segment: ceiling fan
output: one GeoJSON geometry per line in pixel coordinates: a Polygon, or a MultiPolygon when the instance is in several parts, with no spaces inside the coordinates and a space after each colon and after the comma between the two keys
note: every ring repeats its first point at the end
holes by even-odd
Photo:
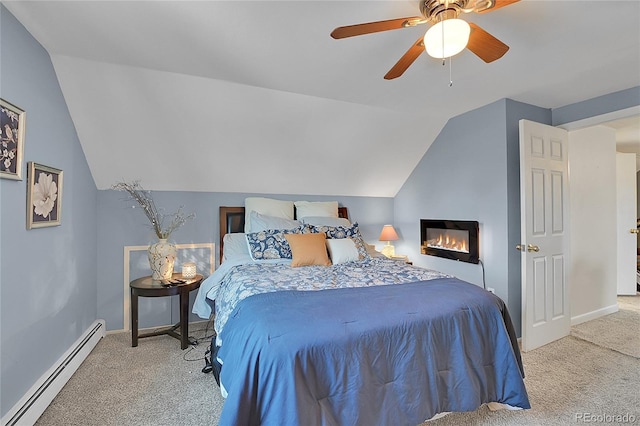
{"type": "Polygon", "coordinates": [[[432,24],[424,36],[418,39],[389,71],[384,77],[388,80],[400,77],[425,49],[429,55],[441,59],[448,58],[467,48],[488,64],[500,58],[509,50],[508,46],[475,24],[467,22],[458,18],[461,13],[484,13],[492,11],[519,1],[520,0],[421,0],[419,5],[422,16],[400,18],[339,27],[333,30],[331,35],[334,39],[338,39],[367,34],[416,26],[421,24],[428,23],[432,24]]]}

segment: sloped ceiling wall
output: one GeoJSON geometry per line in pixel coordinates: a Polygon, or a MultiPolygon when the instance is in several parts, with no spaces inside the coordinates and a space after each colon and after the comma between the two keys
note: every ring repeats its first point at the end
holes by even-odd
{"type": "Polygon", "coordinates": [[[467,50],[442,67],[440,61],[422,55],[403,76],[390,82],[381,78],[428,26],[423,26],[334,41],[329,34],[335,26],[418,15],[417,1],[388,1],[6,1],[2,2],[49,51],[98,189],[104,189],[120,179],[140,179],[148,189],[381,196],[394,196],[449,118],[505,97],[548,109],[640,85],[640,1],[523,1],[487,14],[463,15],[512,47],[502,59],[487,65],[467,50]]]}
{"type": "MultiPolygon", "coordinates": [[[[418,116],[350,103],[181,74],[103,63],[68,57],[54,56],[54,63],[93,174],[98,188],[108,188],[116,178],[137,179],[142,175],[145,181],[166,190],[278,193],[310,193],[332,195],[393,195],[424,153],[424,146],[403,143],[415,137],[418,116]],[[388,170],[393,171],[382,179],[378,178],[388,170]]],[[[440,128],[422,131],[423,136],[435,138],[440,128]]]]}

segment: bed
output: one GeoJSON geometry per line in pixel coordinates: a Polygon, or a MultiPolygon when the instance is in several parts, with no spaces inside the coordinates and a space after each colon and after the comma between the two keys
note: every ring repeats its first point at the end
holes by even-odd
{"type": "MultiPolygon", "coordinates": [[[[334,248],[333,237],[361,238],[356,224],[337,226],[301,225],[302,233],[315,226],[326,242],[333,264],[291,267],[297,260],[296,238],[308,241],[311,237],[289,236],[294,259],[253,259],[252,244],[244,245],[251,255],[230,255],[232,246],[239,247],[253,234],[243,234],[246,211],[241,207],[220,207],[221,265],[201,286],[193,308],[195,313],[207,319],[214,309],[216,335],[212,342],[214,356],[220,367],[219,386],[225,399],[220,425],[417,425],[441,413],[456,411],[473,411],[486,404],[514,409],[531,408],[523,381],[524,373],[516,338],[507,308],[501,299],[477,286],[443,274],[379,256],[356,244],[357,258],[352,250],[346,258],[334,248]]],[[[339,215],[348,221],[346,209],[341,207],[339,215]]]]}

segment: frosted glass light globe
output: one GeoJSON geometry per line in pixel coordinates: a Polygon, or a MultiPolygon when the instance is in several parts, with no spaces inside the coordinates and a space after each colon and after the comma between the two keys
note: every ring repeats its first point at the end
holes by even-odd
{"type": "Polygon", "coordinates": [[[470,34],[470,27],[468,23],[461,19],[447,19],[436,24],[429,28],[424,37],[424,43],[427,53],[434,58],[448,58],[461,52],[466,46],[468,42],[470,34]]]}

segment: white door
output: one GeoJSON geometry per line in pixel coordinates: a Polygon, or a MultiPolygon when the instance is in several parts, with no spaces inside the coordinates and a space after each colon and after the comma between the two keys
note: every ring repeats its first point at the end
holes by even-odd
{"type": "Polygon", "coordinates": [[[616,153],[617,201],[617,272],[617,295],[636,295],[637,271],[637,218],[636,213],[637,207],[636,180],[636,155],[632,153],[616,153]]]}
{"type": "Polygon", "coordinates": [[[568,184],[568,134],[565,130],[525,120],[520,120],[520,178],[521,200],[521,241],[517,248],[522,251],[522,351],[531,350],[568,335],[570,327],[570,318],[568,292],[568,258],[567,254],[569,245],[568,224],[569,189],[568,184]]]}

